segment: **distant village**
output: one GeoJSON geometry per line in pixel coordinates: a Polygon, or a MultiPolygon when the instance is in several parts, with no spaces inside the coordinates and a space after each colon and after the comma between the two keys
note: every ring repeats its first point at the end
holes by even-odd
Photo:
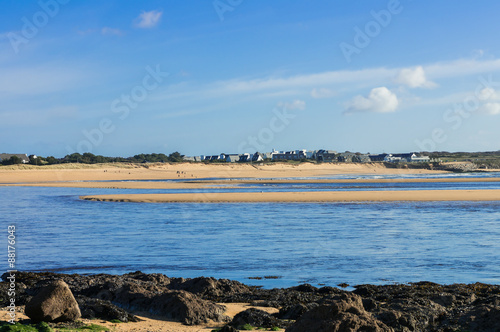
{"type": "Polygon", "coordinates": [[[429,156],[424,156],[417,153],[389,154],[385,153],[381,154],[367,154],[346,152],[340,153],[330,150],[316,150],[312,151],[304,150],[280,151],[274,150],[271,152],[261,153],[261,152],[237,154],[204,155],[198,156],[182,157],[187,161],[197,162],[210,161],[230,162],[228,163],[241,162],[280,161],[293,161],[310,160],[320,162],[348,162],[359,163],[382,162],[398,163],[402,162],[407,163],[426,163],[431,161],[429,156]]]}
{"type": "Polygon", "coordinates": [[[35,164],[40,165],[45,164],[75,162],[91,163],[114,162],[140,162],[144,163],[153,162],[212,162],[245,163],[271,161],[277,162],[282,161],[304,161],[327,162],[356,163],[387,162],[385,163],[426,163],[437,160],[431,160],[429,156],[425,156],[419,153],[387,154],[389,153],[377,154],[369,154],[345,152],[340,153],[330,150],[316,150],[312,151],[304,150],[280,151],[274,150],[271,152],[257,152],[253,153],[231,154],[223,153],[216,155],[184,156],[176,152],[168,156],[161,154],[138,155],[124,159],[120,157],[113,158],[98,156],[88,153],[81,155],[77,153],[72,154],[60,159],[52,157],[42,158],[35,155],[0,153],[0,163],[5,165],[14,164],[35,164]]]}

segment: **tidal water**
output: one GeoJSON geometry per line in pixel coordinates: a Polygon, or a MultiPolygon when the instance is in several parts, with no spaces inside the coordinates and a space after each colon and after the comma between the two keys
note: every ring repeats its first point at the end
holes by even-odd
{"type": "MultiPolygon", "coordinates": [[[[500,283],[500,202],[404,202],[370,203],[246,203],[204,204],[183,203],[163,204],[95,202],[79,200],[78,195],[119,193],[180,192],[173,190],[136,190],[18,187],[0,187],[0,218],[4,232],[1,243],[7,243],[7,225],[16,225],[17,270],[54,271],[66,273],[103,273],[120,274],[138,270],[149,273],[163,273],[172,277],[212,276],[218,278],[227,278],[265,287],[289,287],[305,282],[315,285],[408,283],[425,280],[440,283],[500,283]]],[[[389,189],[499,189],[498,183],[474,183],[410,184],[322,185],[313,184],[265,186],[244,186],[234,189],[215,189],[236,191],[342,190],[389,189]]]]}

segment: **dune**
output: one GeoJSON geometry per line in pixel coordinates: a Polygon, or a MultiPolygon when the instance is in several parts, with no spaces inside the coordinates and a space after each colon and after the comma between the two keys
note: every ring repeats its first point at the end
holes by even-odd
{"type": "Polygon", "coordinates": [[[447,172],[422,169],[401,169],[387,168],[382,164],[375,163],[365,164],[343,163],[332,163],[314,164],[310,163],[292,164],[283,163],[261,164],[226,164],[181,163],[177,164],[100,164],[96,165],[68,164],[41,166],[22,165],[13,167],[0,167],[0,184],[61,182],[70,181],[107,181],[130,180],[179,179],[190,180],[208,178],[282,178],[311,177],[344,174],[369,175],[381,175],[390,174],[397,175],[420,174],[442,174],[447,172]]]}

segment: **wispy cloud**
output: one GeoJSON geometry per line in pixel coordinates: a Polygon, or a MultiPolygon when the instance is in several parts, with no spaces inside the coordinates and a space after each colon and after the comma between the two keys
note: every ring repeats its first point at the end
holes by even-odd
{"type": "Polygon", "coordinates": [[[334,90],[326,88],[314,88],[311,92],[311,97],[318,99],[321,98],[330,98],[335,96],[336,94],[336,92],[334,90]]]}
{"type": "Polygon", "coordinates": [[[101,30],[101,34],[103,35],[118,36],[119,36],[123,35],[123,32],[119,29],[107,27],[103,27],[101,30]]]}
{"type": "Polygon", "coordinates": [[[479,92],[478,98],[483,101],[490,100],[500,100],[500,93],[495,90],[495,89],[488,87],[486,87],[479,92]]]}
{"type": "Polygon", "coordinates": [[[472,59],[474,60],[466,59],[460,59],[453,61],[436,63],[423,66],[426,74],[433,79],[458,77],[462,76],[494,72],[500,70],[500,59],[484,60],[472,59]]]}
{"type": "Polygon", "coordinates": [[[287,102],[283,103],[283,102],[278,103],[278,107],[281,107],[285,109],[292,110],[304,110],[306,107],[306,102],[302,100],[295,100],[292,102],[287,102]]]}
{"type": "Polygon", "coordinates": [[[335,98],[346,107],[345,113],[360,112],[393,112],[404,104],[405,107],[440,106],[455,102],[461,102],[471,91],[450,92],[448,85],[438,86],[434,81],[441,79],[470,76],[471,81],[477,81],[477,76],[486,73],[494,73],[500,69],[500,60],[457,60],[453,61],[407,67],[386,68],[382,67],[357,70],[341,70],[291,76],[273,76],[257,78],[237,78],[198,85],[194,82],[186,82],[167,86],[150,98],[156,102],[177,101],[181,104],[190,99],[214,102],[216,99],[224,97],[237,98],[239,103],[258,98],[269,99],[287,96],[304,99],[308,98],[335,98]],[[406,91],[408,86],[413,87],[438,87],[445,91],[425,92],[425,96],[417,96],[406,91]],[[398,76],[401,85],[397,86],[395,80],[398,76]],[[362,91],[368,91],[367,96],[362,91]],[[354,95],[358,97],[350,98],[354,95]]]}
{"type": "Polygon", "coordinates": [[[359,95],[353,98],[351,101],[346,104],[346,111],[343,113],[367,112],[386,113],[395,112],[399,104],[396,94],[391,91],[385,87],[379,87],[371,90],[368,96],[359,95]]]}
{"type": "Polygon", "coordinates": [[[271,77],[258,79],[246,80],[237,79],[215,82],[212,85],[213,92],[222,91],[229,93],[240,93],[261,91],[268,90],[296,88],[309,88],[320,85],[329,85],[351,83],[372,84],[375,82],[385,82],[395,75],[396,71],[384,68],[375,68],[373,69],[367,69],[356,71],[335,71],[287,77],[283,78],[271,77]]]}
{"type": "Polygon", "coordinates": [[[78,115],[78,107],[72,105],[70,106],[59,106],[48,108],[39,108],[35,110],[31,109],[17,109],[10,111],[4,111],[0,110],[0,123],[6,126],[16,126],[20,125],[25,126],[34,126],[47,125],[56,121],[75,121],[78,115]]]}
{"type": "Polygon", "coordinates": [[[134,20],[135,26],[139,28],[152,28],[156,26],[157,26],[161,19],[163,12],[161,11],[153,10],[148,12],[144,11],[134,20]]]}
{"type": "Polygon", "coordinates": [[[500,103],[488,103],[481,105],[478,110],[480,113],[490,115],[496,115],[500,114],[500,103]]]}
{"type": "Polygon", "coordinates": [[[479,100],[486,102],[479,106],[478,111],[479,113],[489,115],[496,115],[500,114],[500,103],[496,102],[500,100],[500,93],[494,89],[489,87],[486,87],[479,92],[478,96],[479,100]]]}
{"type": "Polygon", "coordinates": [[[418,66],[413,68],[407,68],[401,69],[395,79],[395,83],[406,85],[412,88],[432,88],[437,87],[437,84],[428,80],[427,79],[424,70],[422,66],[418,66]]]}
{"type": "Polygon", "coordinates": [[[41,64],[36,66],[32,66],[1,68],[2,72],[2,80],[0,80],[0,96],[12,98],[20,95],[27,96],[41,95],[50,93],[67,91],[88,83],[95,75],[81,68],[73,68],[75,66],[58,64],[41,64]]]}
{"type": "Polygon", "coordinates": [[[97,30],[93,29],[87,29],[85,30],[77,30],[77,33],[81,36],[85,36],[90,35],[96,33],[97,30]]]}
{"type": "Polygon", "coordinates": [[[326,90],[317,89],[318,84],[331,92],[335,91],[330,86],[336,87],[337,84],[351,84],[360,88],[379,85],[384,86],[396,83],[403,84],[413,87],[424,87],[429,88],[438,86],[433,80],[500,71],[500,59],[481,61],[477,60],[460,60],[424,65],[408,68],[370,68],[359,70],[343,70],[284,77],[273,77],[254,79],[237,79],[215,82],[211,84],[212,93],[222,92],[229,93],[246,93],[259,91],[298,88],[308,88],[311,95],[321,96],[326,90]]]}

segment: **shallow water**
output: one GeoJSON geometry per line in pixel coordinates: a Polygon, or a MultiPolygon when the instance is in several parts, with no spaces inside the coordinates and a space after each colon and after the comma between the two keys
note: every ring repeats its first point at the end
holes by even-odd
{"type": "MultiPolygon", "coordinates": [[[[165,190],[132,190],[20,187],[0,187],[0,212],[3,228],[14,223],[17,229],[17,270],[46,270],[70,273],[109,273],[118,274],[139,270],[150,273],[158,272],[177,277],[211,276],[238,280],[267,287],[289,287],[301,282],[332,285],[344,282],[352,285],[365,283],[382,284],[396,282],[404,283],[425,280],[441,283],[471,282],[500,283],[500,202],[417,202],[357,203],[252,203],[208,204],[186,203],[159,204],[96,202],[78,200],[79,195],[119,193],[170,192],[165,190]],[[279,279],[248,280],[248,277],[280,276],[279,279]]],[[[450,183],[457,189],[475,186],[491,189],[490,183],[450,183]]],[[[308,190],[333,190],[310,184],[308,190]]],[[[240,188],[239,191],[263,190],[259,188],[240,188]]],[[[305,189],[277,187],[272,190],[305,189]]]]}

